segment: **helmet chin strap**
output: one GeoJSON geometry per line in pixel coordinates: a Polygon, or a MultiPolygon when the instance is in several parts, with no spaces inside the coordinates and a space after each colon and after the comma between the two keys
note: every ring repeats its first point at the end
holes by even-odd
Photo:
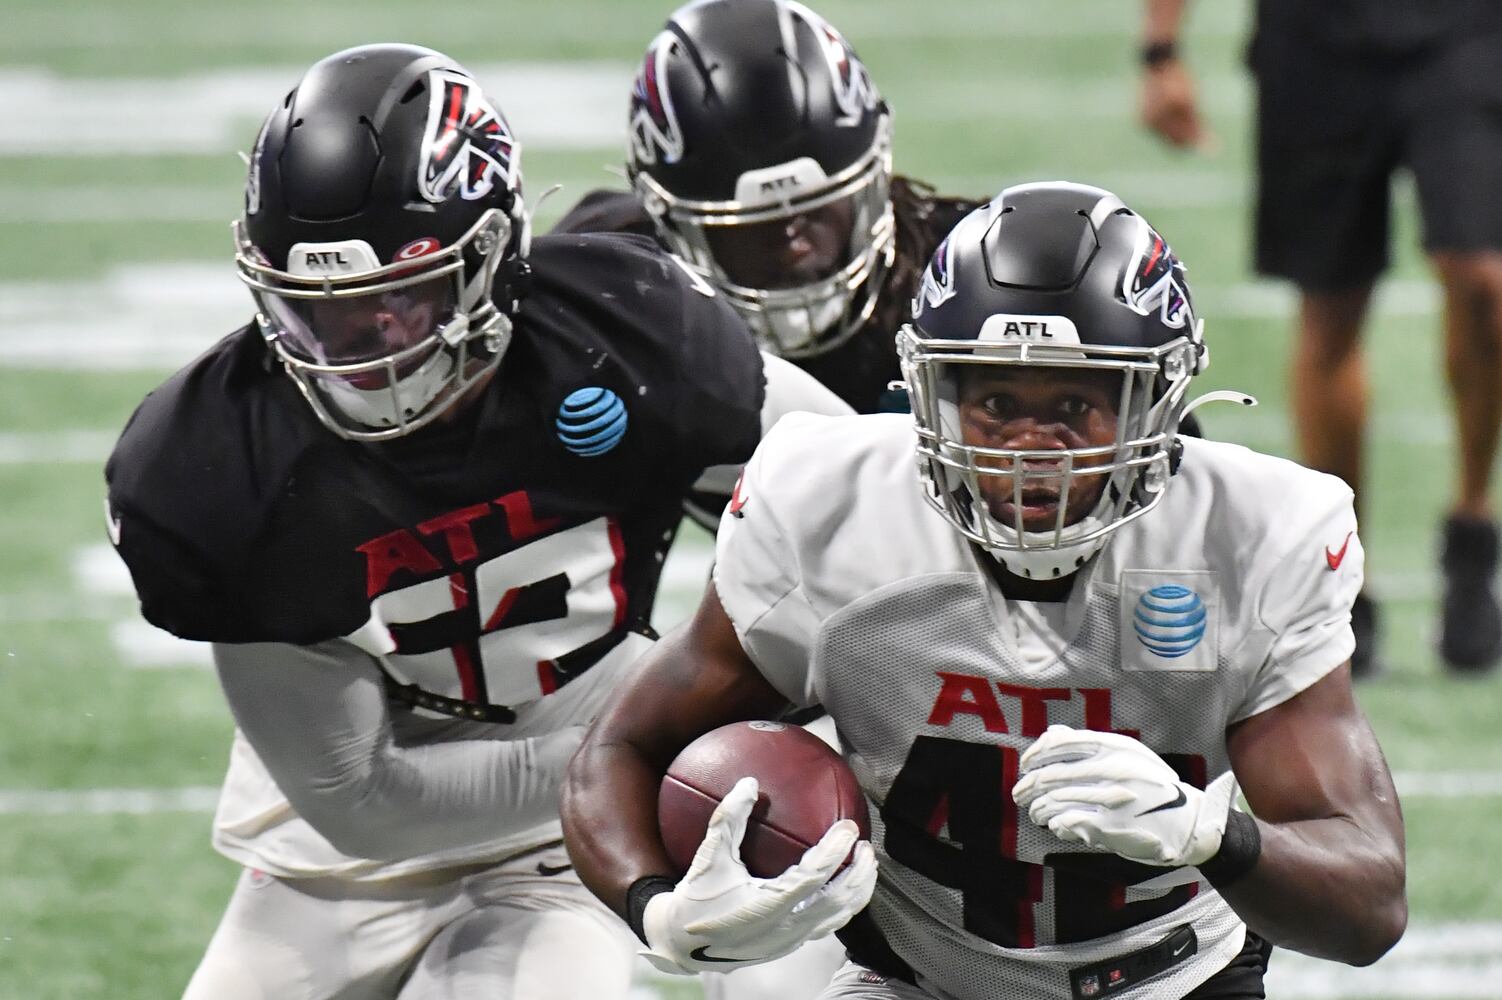
{"type": "Polygon", "coordinates": [[[330,378],[318,380],[318,390],[326,395],[330,404],[342,415],[364,427],[381,429],[399,426],[413,419],[448,386],[455,361],[454,355],[446,350],[439,350],[411,374],[381,389],[361,389],[342,379],[330,378]]]}
{"type": "Polygon", "coordinates": [[[840,295],[832,293],[821,298],[812,296],[805,304],[766,308],[762,313],[748,317],[753,327],[762,327],[778,354],[807,350],[810,344],[845,317],[847,303],[840,295]]]}
{"type": "Polygon", "coordinates": [[[986,551],[1008,572],[1027,579],[1052,580],[1068,576],[1079,570],[1103,548],[1110,536],[1102,535],[1087,541],[1071,544],[1067,541],[1067,534],[1086,535],[1100,528],[1103,522],[1097,514],[1093,513],[1064,529],[1066,540],[1057,546],[1047,545],[1044,540],[1053,538],[1053,532],[1019,532],[1001,524],[987,511],[982,514],[988,521],[989,533],[1005,538],[1020,538],[1023,542],[1038,540],[1038,547],[1020,548],[986,547],[986,551]]]}

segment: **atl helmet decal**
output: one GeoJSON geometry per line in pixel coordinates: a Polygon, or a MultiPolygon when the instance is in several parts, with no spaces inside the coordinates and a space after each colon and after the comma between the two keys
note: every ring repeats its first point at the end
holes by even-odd
{"type": "Polygon", "coordinates": [[[1163,239],[1144,221],[1140,221],[1137,248],[1123,277],[1122,296],[1127,305],[1144,317],[1157,308],[1166,327],[1183,328],[1192,321],[1192,311],[1183,280],[1183,266],[1163,239]]]}
{"type": "Polygon", "coordinates": [[[493,108],[473,79],[451,71],[435,70],[428,73],[429,110],[418,169],[418,188],[428,202],[443,203],[457,191],[464,200],[476,200],[489,194],[498,179],[509,188],[514,182],[516,143],[503,116],[493,108]]]}
{"type": "Polygon", "coordinates": [[[876,107],[879,97],[867,71],[843,37],[835,28],[813,11],[799,3],[789,2],[787,7],[810,26],[817,38],[829,68],[836,102],[842,113],[836,120],[836,125],[851,126],[859,124],[865,114],[876,107]]]}
{"type": "Polygon", "coordinates": [[[666,164],[676,163],[684,154],[683,136],[672,104],[671,95],[663,79],[666,68],[666,58],[677,41],[671,32],[664,31],[657,36],[649,46],[633,88],[631,104],[630,138],[636,158],[644,163],[656,163],[659,159],[666,164]]]}
{"type": "MultiPolygon", "coordinates": [[[[929,308],[936,308],[956,294],[952,261],[952,243],[950,237],[946,237],[937,248],[923,274],[918,297],[929,308]]],[[[914,302],[915,312],[919,303],[914,302]]]]}

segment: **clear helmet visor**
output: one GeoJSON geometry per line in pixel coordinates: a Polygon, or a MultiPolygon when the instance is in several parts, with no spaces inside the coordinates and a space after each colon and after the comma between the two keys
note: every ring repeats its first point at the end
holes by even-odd
{"type": "Polygon", "coordinates": [[[707,227],[705,236],[715,260],[729,281],[741,286],[775,291],[797,288],[830,278],[851,262],[856,209],[854,196],[847,196],[809,210],[780,218],[742,225],[707,227]]]}
{"type": "Polygon", "coordinates": [[[381,440],[409,433],[435,420],[494,367],[510,340],[511,322],[492,299],[492,283],[504,253],[526,254],[527,216],[518,197],[510,216],[493,209],[485,212],[465,235],[447,247],[429,236],[398,250],[392,263],[382,265],[370,245],[360,239],[292,245],[285,270],[272,266],[236,223],[236,259],[240,275],[256,300],[263,335],[324,426],[350,440],[381,440]]]}
{"type": "Polygon", "coordinates": [[[452,276],[442,275],[409,284],[364,293],[317,298],[289,297],[273,292],[263,292],[260,297],[265,313],[281,347],[297,360],[329,368],[356,368],[343,376],[355,383],[366,382],[371,389],[381,387],[387,374],[383,366],[366,369],[365,365],[400,356],[396,374],[402,378],[421,365],[425,355],[439,348],[442,333],[454,320],[457,309],[457,288],[452,276]],[[426,344],[427,351],[414,350],[426,344]]]}

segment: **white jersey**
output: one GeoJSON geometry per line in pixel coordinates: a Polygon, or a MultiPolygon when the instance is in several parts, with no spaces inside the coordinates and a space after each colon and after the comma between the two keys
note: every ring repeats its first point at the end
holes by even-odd
{"type": "Polygon", "coordinates": [[[1021,814],[1010,799],[1020,754],[1051,723],[1128,733],[1157,751],[1189,782],[1201,787],[1229,769],[1225,728],[1291,698],[1348,659],[1354,646],[1348,611],[1362,581],[1363,560],[1349,489],[1337,479],[1230,444],[1186,439],[1180,468],[1159,507],[1120,529],[1081,573],[1066,603],[1008,602],[962,536],[922,498],[909,415],[841,418],[791,417],[772,431],[753,458],[719,532],[714,583],[748,654],[772,684],[797,706],[822,703],[836,721],[848,760],[873,804],[873,838],[882,868],[870,915],[892,948],[935,991],[962,1000],[1028,1000],[1071,995],[1069,970],[1135,952],[1189,923],[1198,939],[1195,954],[1153,981],[1152,997],[1180,997],[1228,963],[1244,944],[1245,925],[1196,871],[1151,868],[1059,840],[1021,814]]]}

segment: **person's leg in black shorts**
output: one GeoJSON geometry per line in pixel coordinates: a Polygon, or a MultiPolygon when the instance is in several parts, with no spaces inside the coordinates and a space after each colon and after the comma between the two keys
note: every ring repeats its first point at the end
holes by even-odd
{"type": "MultiPolygon", "coordinates": [[[[1341,477],[1360,495],[1367,397],[1366,369],[1359,336],[1374,282],[1388,262],[1390,184],[1402,147],[1392,111],[1394,92],[1389,68],[1320,48],[1305,40],[1263,34],[1254,41],[1250,59],[1258,90],[1256,264],[1258,272],[1292,281],[1300,290],[1298,329],[1292,367],[1292,404],[1300,455],[1305,464],[1341,477]]],[[[1352,614],[1357,643],[1352,659],[1353,673],[1360,678],[1376,672],[1376,611],[1367,594],[1357,597],[1352,614]]]]}
{"type": "Polygon", "coordinates": [[[1442,563],[1445,577],[1440,650],[1452,670],[1475,672],[1493,668],[1502,656],[1502,617],[1493,588],[1498,556],[1498,535],[1489,487],[1502,423],[1502,193],[1502,33],[1460,38],[1434,54],[1405,81],[1402,112],[1406,127],[1404,158],[1413,171],[1419,195],[1425,245],[1444,288],[1447,372],[1455,403],[1458,451],[1458,482],[1451,513],[1444,526],[1442,563]]]}

